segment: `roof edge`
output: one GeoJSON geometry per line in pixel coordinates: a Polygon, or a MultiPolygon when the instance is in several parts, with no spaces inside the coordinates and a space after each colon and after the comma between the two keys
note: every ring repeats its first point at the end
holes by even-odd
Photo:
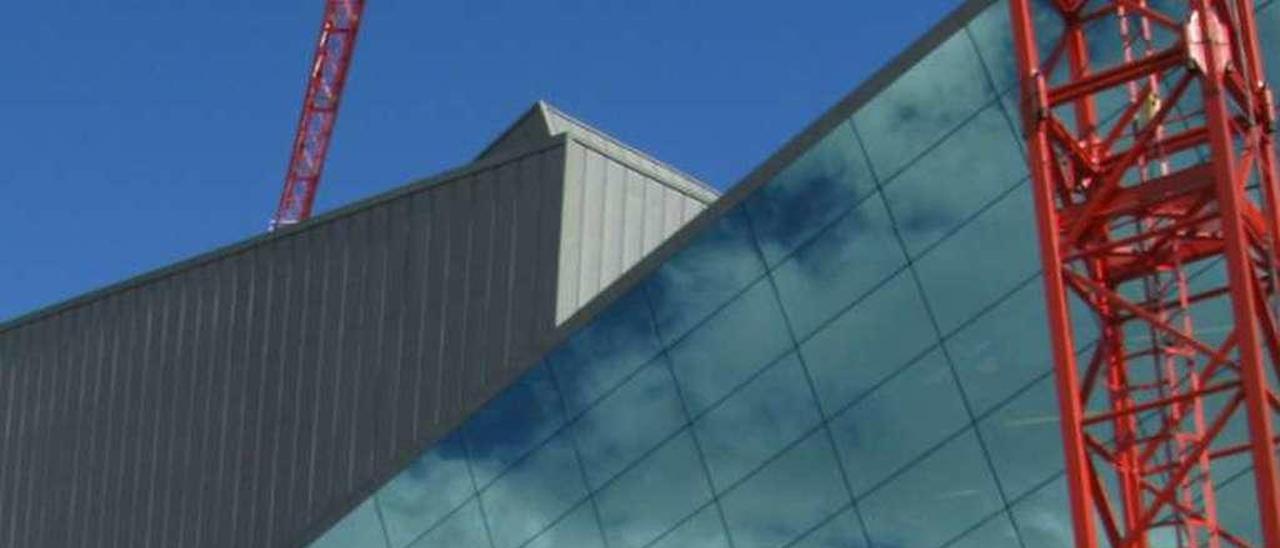
{"type": "Polygon", "coordinates": [[[725,194],[650,252],[638,263],[603,290],[560,325],[554,333],[549,348],[553,349],[567,340],[569,336],[588,323],[621,296],[632,289],[688,244],[708,226],[733,208],[741,204],[751,193],[770,181],[823,137],[846,120],[971,21],[984,10],[1002,0],[966,0],[945,16],[913,43],[866,79],[832,107],[826,110],[730,188],[725,194]]]}
{"type": "Polygon", "coordinates": [[[565,136],[550,137],[548,142],[484,161],[456,167],[372,195],[323,213],[298,224],[285,226],[273,232],[260,233],[195,255],[62,300],[0,322],[0,335],[37,321],[93,302],[114,294],[194,269],[219,259],[233,256],[277,240],[293,237],[314,228],[390,202],[405,195],[461,181],[470,175],[494,169],[564,145],[569,141],[565,136]]]}

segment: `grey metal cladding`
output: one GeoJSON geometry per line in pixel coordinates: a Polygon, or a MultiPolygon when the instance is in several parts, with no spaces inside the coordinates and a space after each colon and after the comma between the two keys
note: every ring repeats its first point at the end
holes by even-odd
{"type": "Polygon", "coordinates": [[[559,254],[560,263],[556,321],[562,322],[591,300],[709,204],[702,192],[690,193],[692,183],[674,178],[670,170],[655,170],[659,165],[614,145],[593,133],[583,140],[573,133],[565,151],[567,155],[561,216],[563,220],[559,254]]]}
{"type": "Polygon", "coordinates": [[[127,547],[288,545],[302,543],[331,523],[537,361],[566,329],[559,325],[714,199],[715,193],[697,181],[540,102],[470,166],[369,199],[279,232],[248,240],[0,324],[0,489],[0,546],[110,546],[127,547]]]}
{"type": "Polygon", "coordinates": [[[316,523],[337,518],[414,453],[452,428],[539,357],[553,331],[565,139],[558,137],[504,159],[483,163],[265,238],[255,240],[0,327],[0,541],[0,546],[108,546],[129,547],[282,545],[302,542],[302,534],[316,523]]]}

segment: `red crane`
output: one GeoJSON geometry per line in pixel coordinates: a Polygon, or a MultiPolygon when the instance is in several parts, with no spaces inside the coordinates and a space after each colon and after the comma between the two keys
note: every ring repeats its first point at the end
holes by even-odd
{"type": "Polygon", "coordinates": [[[1216,489],[1229,476],[1251,468],[1256,507],[1234,507],[1259,526],[1263,546],[1280,547],[1280,486],[1275,419],[1280,407],[1280,332],[1277,328],[1277,272],[1280,267],[1280,208],[1274,137],[1276,125],[1274,97],[1266,82],[1256,26],[1254,0],[1010,0],[1023,99],[1022,108],[1033,184],[1076,545],[1095,547],[1100,536],[1114,546],[1248,546],[1245,536],[1222,521],[1216,489]],[[1079,314],[1091,315],[1099,332],[1096,341],[1083,340],[1072,328],[1079,314]],[[1049,37],[1049,26],[1062,32],[1049,37]]]}
{"type": "Polygon", "coordinates": [[[326,158],[334,126],[338,113],[365,5],[365,0],[326,0],[326,6],[307,86],[302,110],[279,203],[270,223],[270,230],[306,220],[310,216],[326,158]]]}

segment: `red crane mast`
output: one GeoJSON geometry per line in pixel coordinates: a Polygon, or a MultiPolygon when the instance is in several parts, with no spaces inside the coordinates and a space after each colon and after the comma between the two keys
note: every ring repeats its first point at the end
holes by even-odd
{"type": "Polygon", "coordinates": [[[270,230],[303,221],[310,217],[316,193],[323,171],[365,6],[365,0],[327,0],[323,19],[305,94],[303,106],[279,203],[270,223],[270,230]]]}
{"type": "Polygon", "coordinates": [[[1246,535],[1223,521],[1215,489],[1227,478],[1251,467],[1257,507],[1231,508],[1259,525],[1263,546],[1280,546],[1280,470],[1277,465],[1275,419],[1280,407],[1280,334],[1276,312],[1280,233],[1273,94],[1266,83],[1252,0],[1010,0],[1022,96],[1022,111],[1033,183],[1073,524],[1077,546],[1093,547],[1103,538],[1112,546],[1248,546],[1246,535]],[[1081,314],[1091,316],[1098,331],[1095,342],[1072,330],[1081,314]]]}

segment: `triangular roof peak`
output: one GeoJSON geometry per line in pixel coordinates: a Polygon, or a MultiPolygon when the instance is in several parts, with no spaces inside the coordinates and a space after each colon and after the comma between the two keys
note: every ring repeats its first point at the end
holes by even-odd
{"type": "Polygon", "coordinates": [[[709,203],[717,198],[719,193],[711,186],[615,138],[601,130],[567,114],[544,100],[538,100],[478,155],[474,161],[478,162],[499,157],[540,145],[557,136],[564,134],[615,159],[653,173],[661,180],[709,203]]]}

